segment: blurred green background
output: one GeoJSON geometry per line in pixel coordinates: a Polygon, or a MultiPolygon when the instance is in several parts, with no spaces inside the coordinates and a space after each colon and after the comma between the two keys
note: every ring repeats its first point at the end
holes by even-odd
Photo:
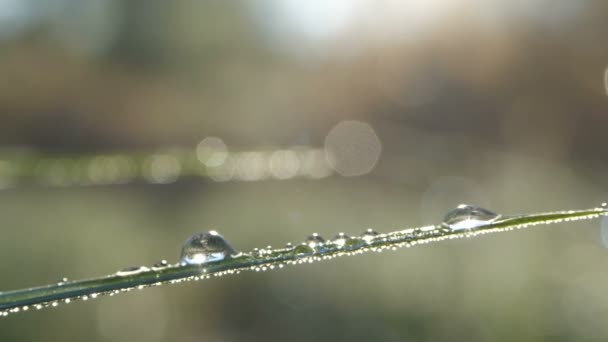
{"type": "MultiPolygon", "coordinates": [[[[127,266],[177,260],[181,244],[190,233],[216,228],[239,250],[300,241],[315,230],[328,238],[341,231],[354,235],[371,226],[381,232],[439,222],[446,211],[462,202],[478,204],[504,214],[593,207],[608,199],[606,139],[608,101],[605,70],[608,65],[608,1],[539,0],[535,1],[427,0],[385,1],[362,0],[302,1],[297,0],[237,1],[0,0],[0,145],[12,153],[0,163],[6,170],[14,163],[15,148],[49,156],[148,153],[178,148],[193,150],[205,137],[216,137],[231,151],[267,151],[248,162],[239,162],[221,182],[207,177],[180,176],[173,159],[160,159],[157,170],[178,173],[160,182],[133,180],[124,184],[56,186],[34,182],[6,182],[0,192],[0,291],[107,274],[127,266]],[[269,151],[294,151],[300,145],[329,156],[315,159],[318,176],[301,174],[304,162],[290,157],[275,165],[269,151]]],[[[608,250],[608,221],[603,243],[599,222],[575,223],[347,258],[264,273],[253,273],[158,288],[10,316],[0,320],[0,341],[421,341],[605,341],[608,337],[608,250]]]]}

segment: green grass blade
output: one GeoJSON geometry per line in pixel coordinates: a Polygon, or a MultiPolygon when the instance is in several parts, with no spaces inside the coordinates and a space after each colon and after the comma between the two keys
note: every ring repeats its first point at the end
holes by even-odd
{"type": "Polygon", "coordinates": [[[502,217],[488,224],[464,230],[452,230],[442,225],[438,225],[404,229],[371,237],[351,237],[339,243],[335,241],[329,241],[313,248],[304,244],[280,249],[258,250],[253,253],[239,253],[223,260],[200,265],[169,265],[161,267],[142,267],[135,271],[126,271],[103,277],[79,281],[65,282],[44,286],[5,292],[0,292],[0,316],[67,303],[77,300],[93,299],[103,295],[111,295],[152,286],[202,279],[229,274],[237,274],[245,270],[259,271],[329,259],[339,256],[348,256],[373,251],[380,251],[451,239],[469,237],[539,225],[546,225],[578,220],[594,219],[608,214],[608,208],[604,206],[597,208],[502,217]]]}

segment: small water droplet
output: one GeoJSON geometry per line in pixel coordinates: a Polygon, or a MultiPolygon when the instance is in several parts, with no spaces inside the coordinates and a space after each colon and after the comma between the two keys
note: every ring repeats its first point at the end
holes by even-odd
{"type": "Polygon", "coordinates": [[[374,230],[370,228],[370,229],[365,230],[362,235],[362,239],[367,243],[370,243],[374,237],[375,237],[380,234],[374,230]]]}
{"type": "Polygon", "coordinates": [[[200,233],[193,235],[186,240],[182,248],[181,255],[181,264],[199,265],[204,263],[222,260],[228,256],[235,253],[235,251],[225,238],[215,231],[212,231],[200,233]]]}
{"type": "Polygon", "coordinates": [[[305,242],[309,246],[313,248],[324,243],[325,241],[323,237],[316,233],[314,233],[308,237],[305,242]]]}
{"type": "Polygon", "coordinates": [[[164,268],[169,266],[167,260],[162,260],[156,263],[151,267],[155,268],[164,268]]]}
{"type": "Polygon", "coordinates": [[[315,252],[314,251],[310,245],[305,243],[302,244],[297,246],[296,246],[293,251],[294,254],[299,256],[300,255],[307,255],[312,254],[315,252]]]}
{"type": "Polygon", "coordinates": [[[252,259],[252,255],[248,253],[239,252],[235,254],[232,254],[230,257],[236,261],[243,262],[247,261],[251,259],[252,259]]]}
{"type": "Polygon", "coordinates": [[[462,204],[450,211],[445,216],[442,224],[452,230],[458,230],[471,229],[491,223],[500,217],[500,215],[478,206],[462,204]]]}
{"type": "Polygon", "coordinates": [[[606,206],[607,208],[608,204],[607,202],[603,202],[601,205],[601,207],[605,208],[606,206]]]}
{"type": "Polygon", "coordinates": [[[350,237],[346,234],[342,232],[341,232],[334,238],[333,242],[337,245],[341,247],[345,245],[346,242],[350,237]]]}
{"type": "Polygon", "coordinates": [[[286,244],[285,248],[289,249],[293,248],[293,244],[290,242],[286,243],[286,244]]]}
{"type": "Polygon", "coordinates": [[[345,247],[352,248],[358,248],[366,245],[366,241],[359,237],[352,237],[348,239],[347,238],[345,245],[345,247]]]}

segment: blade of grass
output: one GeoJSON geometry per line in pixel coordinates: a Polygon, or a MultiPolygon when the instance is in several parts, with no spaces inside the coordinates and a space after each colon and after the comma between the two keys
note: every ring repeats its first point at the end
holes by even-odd
{"type": "Polygon", "coordinates": [[[353,255],[373,251],[377,252],[387,250],[450,239],[469,237],[539,225],[547,225],[570,221],[592,219],[608,214],[608,209],[604,206],[598,208],[542,213],[503,217],[488,224],[465,230],[453,230],[443,225],[437,225],[399,230],[370,237],[351,237],[343,243],[329,241],[313,248],[304,244],[282,249],[259,250],[255,253],[239,253],[223,260],[211,262],[201,265],[168,265],[164,267],[142,267],[138,270],[121,272],[103,277],[86,280],[66,282],[0,293],[0,316],[6,316],[11,313],[53,306],[78,300],[94,299],[102,295],[111,295],[152,286],[202,279],[229,274],[237,274],[244,270],[263,271],[268,269],[281,268],[286,265],[300,264],[329,259],[339,256],[353,255]]]}

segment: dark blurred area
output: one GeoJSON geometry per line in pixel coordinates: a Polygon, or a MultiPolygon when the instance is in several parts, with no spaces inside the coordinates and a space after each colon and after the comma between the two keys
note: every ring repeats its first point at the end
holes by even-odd
{"type": "MultiPolygon", "coordinates": [[[[0,156],[0,175],[15,162],[15,151],[35,151],[36,156],[93,156],[106,153],[144,154],[177,149],[193,151],[202,163],[213,168],[229,162],[230,157],[208,157],[220,147],[229,151],[247,151],[223,177],[179,177],[183,164],[168,154],[147,158],[152,181],[84,186],[45,186],[0,183],[0,291],[107,274],[127,266],[152,263],[160,259],[177,260],[181,243],[192,233],[215,228],[241,250],[300,241],[314,231],[330,237],[341,231],[353,235],[371,227],[383,232],[411,226],[439,223],[445,212],[461,203],[475,203],[504,214],[593,207],[608,199],[606,139],[608,120],[608,1],[537,0],[533,1],[428,0],[238,1],[0,0],[0,145],[11,157],[0,156]],[[298,151],[303,146],[310,150],[310,171],[300,178],[304,164],[298,151]]],[[[597,222],[583,222],[341,259],[266,273],[250,273],[159,288],[11,316],[0,320],[0,341],[82,340],[87,341],[353,341],[605,341],[608,337],[607,252],[597,222]]]]}

